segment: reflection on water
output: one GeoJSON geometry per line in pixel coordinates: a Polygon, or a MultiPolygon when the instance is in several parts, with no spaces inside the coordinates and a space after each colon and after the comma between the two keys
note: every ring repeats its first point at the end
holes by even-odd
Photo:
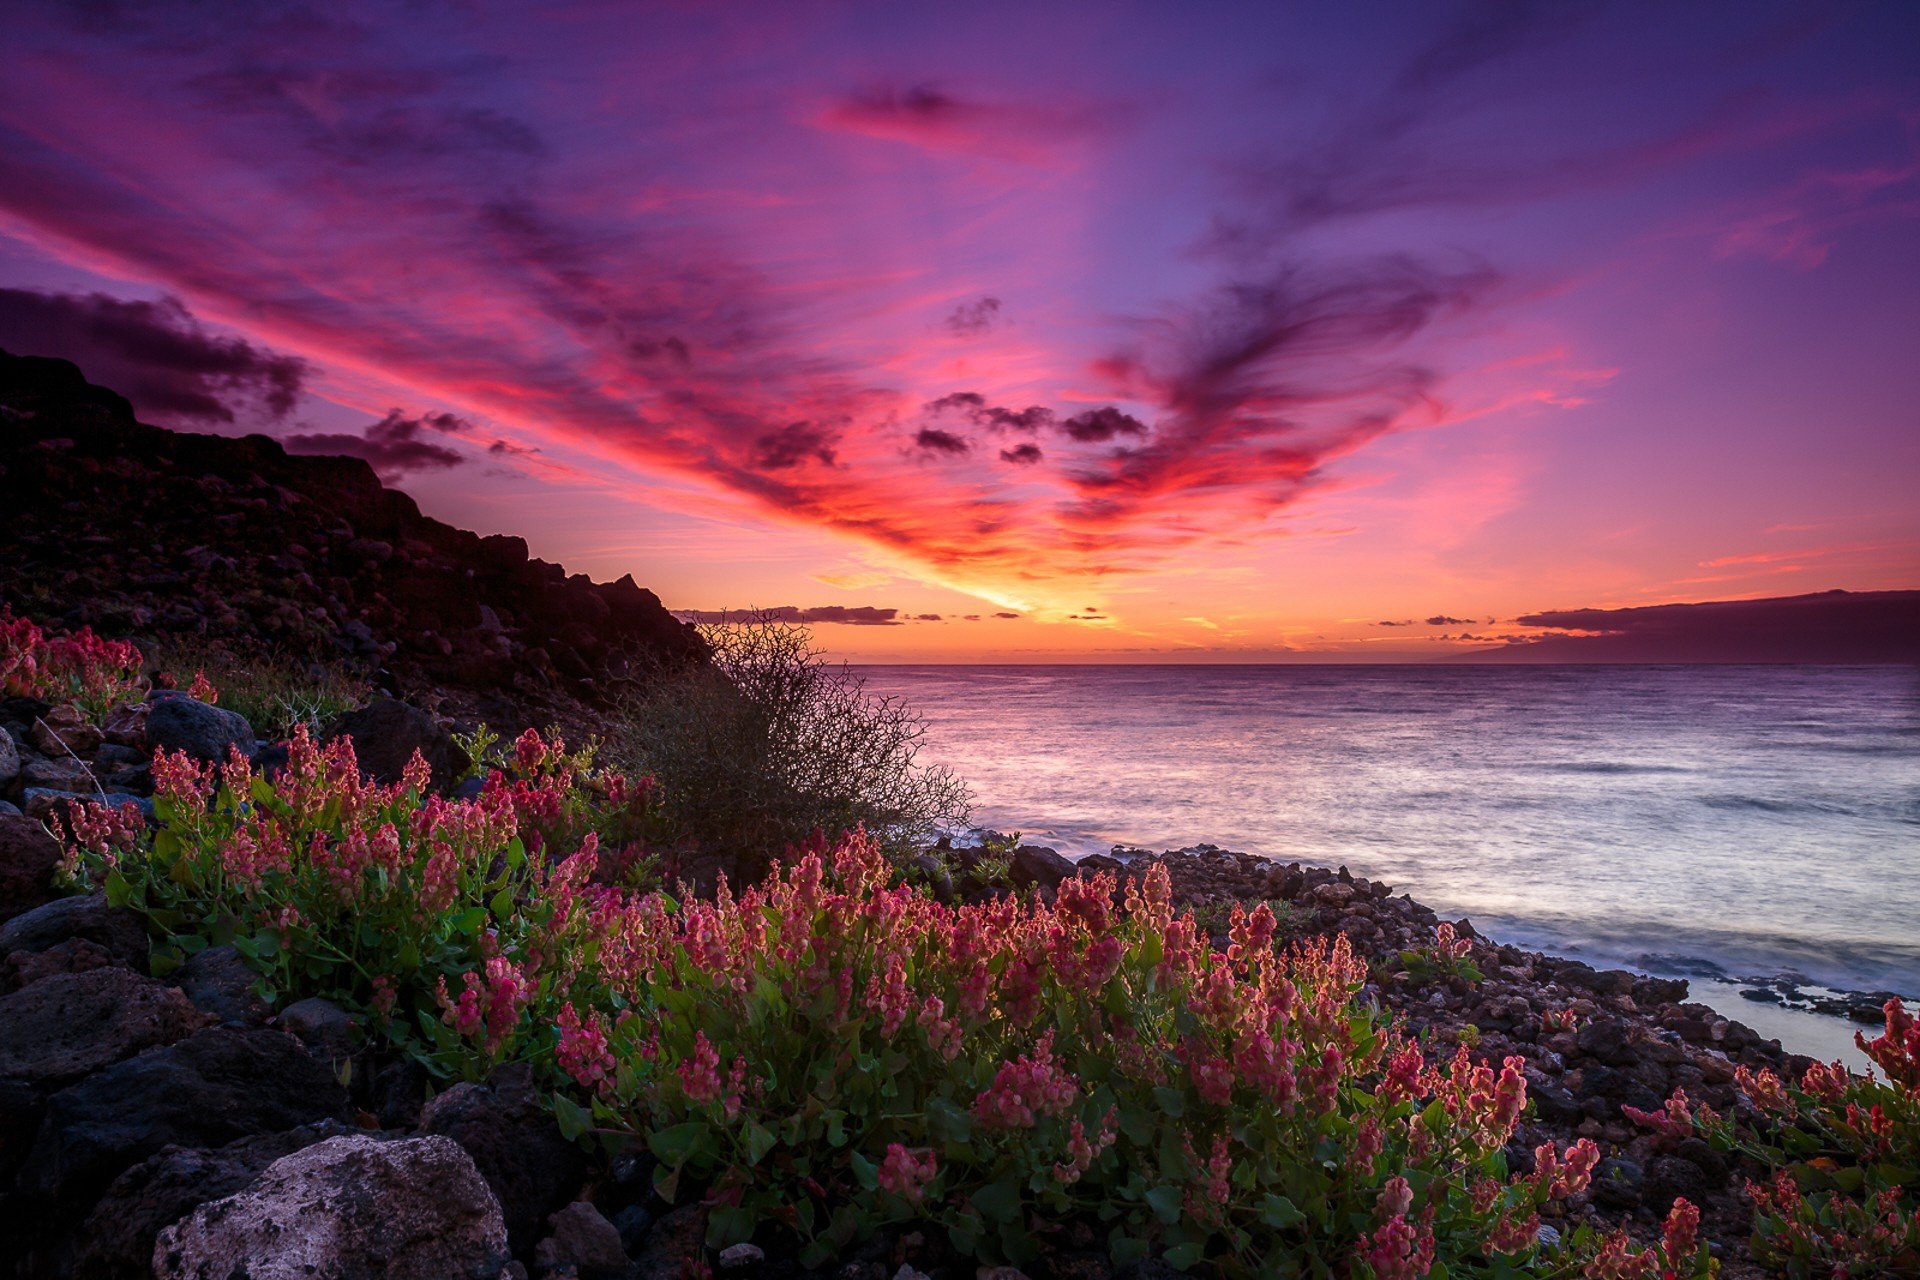
{"type": "Polygon", "coordinates": [[[1724,667],[978,667],[861,667],[872,692],[903,695],[930,721],[926,756],[951,765],[975,786],[979,821],[1083,854],[1123,842],[1164,849],[1206,841],[1268,856],[1350,866],[1512,942],[1640,968],[1747,976],[1797,972],[1837,988],[1920,992],[1920,673],[1912,668],[1724,667]]]}

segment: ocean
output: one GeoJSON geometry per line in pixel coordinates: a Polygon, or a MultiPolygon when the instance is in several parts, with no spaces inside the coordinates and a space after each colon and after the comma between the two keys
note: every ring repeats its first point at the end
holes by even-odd
{"type": "Polygon", "coordinates": [[[927,723],[923,759],[953,767],[976,791],[975,823],[1079,855],[1122,844],[1168,850],[1205,842],[1268,857],[1350,867],[1504,942],[1692,981],[1696,997],[1804,1051],[1834,1057],[1852,1038],[1844,1020],[1764,1006],[1738,994],[1782,977],[1832,989],[1920,994],[1920,669],[1895,667],[1115,666],[860,666],[869,692],[905,698],[927,723]]]}

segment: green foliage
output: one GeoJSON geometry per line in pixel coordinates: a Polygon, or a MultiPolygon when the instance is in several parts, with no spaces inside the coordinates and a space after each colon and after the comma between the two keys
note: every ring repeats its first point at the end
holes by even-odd
{"type": "MultiPolygon", "coordinates": [[[[980,1260],[1033,1265],[1068,1224],[1096,1231],[1119,1262],[1157,1256],[1178,1269],[1352,1278],[1573,1276],[1597,1248],[1638,1259],[1625,1242],[1574,1231],[1566,1248],[1545,1253],[1536,1238],[1537,1207],[1578,1191],[1599,1155],[1591,1143],[1537,1149],[1535,1174],[1508,1177],[1504,1151],[1526,1099],[1518,1058],[1497,1072],[1465,1058],[1434,1062],[1355,997],[1367,975],[1345,942],[1282,950],[1268,908],[1231,911],[1226,952],[1213,951],[1191,917],[1173,913],[1164,867],[1120,893],[1109,874],[1067,880],[1051,904],[1021,897],[950,909],[898,884],[879,845],[857,831],[736,896],[685,902],[604,882],[601,854],[648,828],[650,793],[531,733],[518,738],[474,801],[423,797],[424,767],[391,788],[364,783],[344,741],[318,750],[298,731],[285,772],[273,782],[163,754],[156,763],[156,834],[83,814],[72,823],[76,878],[145,913],[159,935],[158,967],[228,941],[259,971],[271,998],[323,995],[359,1013],[371,1032],[445,1078],[477,1078],[506,1060],[532,1063],[564,1131],[586,1142],[645,1145],[662,1197],[708,1203],[710,1244],[785,1236],[810,1266],[828,1262],[883,1224],[917,1222],[980,1260]]],[[[1704,1276],[1704,1258],[1674,1252],[1676,1276],[1704,1276]]]]}
{"type": "Polygon", "coordinates": [[[966,786],[947,769],[918,762],[924,726],[900,700],[867,694],[860,676],[825,663],[804,626],[752,617],[701,628],[713,654],[713,667],[664,673],[627,691],[607,738],[607,752],[618,765],[651,773],[658,781],[664,813],[676,837],[706,850],[735,855],[750,872],[820,832],[829,835],[863,825],[898,854],[924,844],[937,826],[964,821],[970,802],[966,786]]]}
{"type": "Polygon", "coordinates": [[[197,677],[212,687],[218,705],[243,715],[259,734],[286,737],[300,724],[316,731],[336,717],[365,705],[372,696],[371,685],[353,665],[340,661],[299,663],[285,656],[235,650],[188,635],[174,635],[147,641],[144,646],[154,669],[168,673],[182,689],[197,677]]]}

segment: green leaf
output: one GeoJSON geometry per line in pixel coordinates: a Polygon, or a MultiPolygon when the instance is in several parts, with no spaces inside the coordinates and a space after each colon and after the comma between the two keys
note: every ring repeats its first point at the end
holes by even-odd
{"type": "Polygon", "coordinates": [[[117,868],[108,873],[104,886],[107,901],[110,907],[126,907],[132,896],[132,887],[117,868]]]}
{"type": "Polygon", "coordinates": [[[687,1160],[699,1147],[707,1131],[707,1124],[697,1121],[691,1121],[653,1132],[648,1138],[649,1149],[662,1163],[676,1168],[687,1160]]]}
{"type": "Polygon", "coordinates": [[[949,1145],[960,1145],[970,1141],[973,1130],[973,1121],[970,1114],[945,1098],[933,1095],[926,1100],[924,1111],[928,1134],[934,1141],[949,1145]]]}
{"type": "Polygon", "coordinates": [[[1300,1224],[1305,1221],[1305,1216],[1288,1198],[1270,1194],[1264,1198],[1261,1211],[1261,1219],[1266,1225],[1283,1230],[1300,1224]]]}
{"type": "Polygon", "coordinates": [[[757,1121],[750,1121],[747,1132],[747,1147],[749,1163],[758,1164],[777,1143],[777,1138],[773,1133],[757,1121]]]}
{"type": "Polygon", "coordinates": [[[1171,1118],[1178,1119],[1184,1116],[1186,1099],[1183,1093],[1171,1088],[1162,1086],[1154,1088],[1153,1095],[1163,1112],[1171,1118]]]}
{"type": "Polygon", "coordinates": [[[1149,1243],[1144,1238],[1128,1235],[1117,1229],[1109,1236],[1109,1250],[1112,1262],[1117,1269],[1145,1261],[1149,1254],[1149,1243]]]}
{"type": "Polygon", "coordinates": [[[486,912],[484,908],[475,906],[450,915],[447,922],[456,931],[469,937],[477,936],[486,921],[486,912]]]}
{"type": "Polygon", "coordinates": [[[706,1242],[711,1249],[723,1249],[729,1246],[749,1241],[752,1237],[758,1216],[755,1211],[742,1206],[721,1206],[710,1209],[708,1213],[706,1242]]]}
{"type": "Polygon", "coordinates": [[[1017,1222],[1020,1215],[1022,1199],[1017,1182],[1011,1178],[1004,1178],[972,1193],[969,1198],[975,1208],[989,1222],[999,1225],[1017,1222]]]}
{"type": "Polygon", "coordinates": [[[563,1094],[555,1094],[551,1103],[557,1125],[564,1137],[575,1142],[593,1128],[592,1113],[563,1094]]]}
{"type": "Polygon", "coordinates": [[[1182,1272],[1186,1271],[1201,1262],[1205,1255],[1205,1247],[1202,1243],[1189,1242],[1172,1246],[1165,1251],[1163,1259],[1168,1265],[1182,1272]]]}
{"type": "Polygon", "coordinates": [[[1164,1223],[1171,1225],[1180,1221],[1182,1206],[1182,1194],[1179,1187],[1168,1184],[1163,1184],[1152,1188],[1146,1194],[1145,1199],[1157,1217],[1164,1223]]]}
{"type": "Polygon", "coordinates": [[[874,1191],[878,1185],[878,1167],[857,1151],[850,1154],[850,1164],[856,1180],[865,1191],[874,1191]]]}

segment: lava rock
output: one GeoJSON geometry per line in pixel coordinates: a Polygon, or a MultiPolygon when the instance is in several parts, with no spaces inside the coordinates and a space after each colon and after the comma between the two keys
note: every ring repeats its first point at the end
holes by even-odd
{"type": "MultiPolygon", "coordinates": [[[[41,823],[19,815],[0,816],[0,923],[55,899],[57,895],[53,880],[63,850],[41,823]]],[[[0,731],[0,787],[18,773],[18,755],[13,756],[14,773],[7,773],[7,753],[12,750],[11,738],[0,731]]]]}
{"type": "Polygon", "coordinates": [[[146,725],[147,738],[152,748],[183,752],[191,758],[204,763],[225,763],[231,749],[238,748],[243,755],[251,755],[255,746],[254,730],[246,718],[233,711],[208,704],[176,691],[156,690],[151,696],[146,725]]]}
{"type": "Polygon", "coordinates": [[[347,1096],[329,1068],[313,1059],[296,1040],[278,1031],[211,1028],[171,1045],[119,1062],[55,1094],[16,1181],[20,1191],[38,1200],[76,1202],[92,1198],[126,1168],[169,1145],[209,1147],[254,1134],[276,1132],[319,1120],[347,1118],[347,1096]]]}
{"type": "Polygon", "coordinates": [[[495,1280],[509,1260],[506,1231],[498,1205],[466,1152],[448,1138],[428,1137],[385,1142],[368,1136],[341,1136],[321,1142],[274,1162],[249,1189],[205,1205],[159,1234],[152,1257],[155,1280],[202,1280],[243,1275],[253,1280],[495,1280]]]}
{"type": "Polygon", "coordinates": [[[629,1263],[620,1233],[590,1202],[574,1201],[550,1216],[547,1223],[551,1234],[537,1245],[534,1254],[534,1272],[539,1274],[571,1267],[584,1280],[604,1280],[624,1273],[629,1263]]]}
{"type": "Polygon", "coordinates": [[[497,1071],[486,1085],[462,1082],[429,1101],[421,1116],[421,1133],[452,1138],[467,1151],[499,1201],[516,1254],[533,1246],[548,1216],[573,1200],[586,1174],[585,1159],[577,1145],[565,1138],[534,1092],[530,1067],[516,1063],[497,1071]]]}
{"type": "Polygon", "coordinates": [[[0,960],[0,993],[12,993],[48,977],[60,974],[75,974],[118,965],[118,961],[101,946],[83,938],[70,938],[42,952],[17,951],[0,960]]]}
{"type": "Polygon", "coordinates": [[[1052,889],[1075,874],[1075,867],[1073,862],[1049,847],[1022,845],[1014,850],[1009,868],[1010,879],[1017,886],[1025,888],[1052,889]]]}
{"type": "Polygon", "coordinates": [[[75,1235],[72,1273],[101,1280],[150,1280],[157,1234],[205,1203],[245,1189],[274,1161],[326,1139],[348,1135],[353,1131],[333,1120],[281,1132],[242,1139],[215,1149],[168,1147],[125,1171],[112,1183],[75,1235]]]}
{"type": "Polygon", "coordinates": [[[122,968],[109,967],[49,976],[0,999],[0,1075],[24,1080],[50,1091],[148,1048],[172,1044],[202,1027],[207,1020],[179,991],[122,968]]]}
{"type": "Polygon", "coordinates": [[[261,1025],[268,1019],[271,1010],[255,989],[259,976],[233,946],[223,945],[204,949],[190,957],[172,976],[184,994],[198,1007],[222,1023],[237,1025],[261,1025]]]}
{"type": "Polygon", "coordinates": [[[386,785],[398,782],[413,754],[418,751],[429,766],[432,786],[444,792],[471,766],[470,758],[454,741],[450,732],[424,711],[395,699],[385,698],[338,718],[328,729],[327,739],[351,736],[361,770],[386,785]]]}
{"type": "Polygon", "coordinates": [[[346,1011],[330,1001],[316,996],[293,1003],[282,1010],[278,1018],[280,1028],[296,1036],[318,1060],[329,1063],[335,1063],[352,1058],[358,1026],[346,1011]]]}
{"type": "MultiPolygon", "coordinates": [[[[22,763],[19,751],[10,734],[0,729],[0,789],[14,781],[21,771],[22,763]]],[[[0,909],[4,909],[4,903],[0,903],[0,909]]]]}
{"type": "Polygon", "coordinates": [[[1642,1197],[1643,1204],[1657,1216],[1664,1216],[1677,1198],[1684,1197],[1696,1205],[1703,1204],[1715,1187],[1713,1178],[1695,1162],[1678,1155],[1655,1156],[1647,1165],[1642,1197]]]}
{"type": "Polygon", "coordinates": [[[1641,1165],[1623,1158],[1606,1158],[1596,1164],[1590,1185],[1590,1192],[1595,1202],[1602,1206],[1617,1209],[1630,1210],[1638,1206],[1641,1201],[1645,1175],[1641,1165]]]}
{"type": "Polygon", "coordinates": [[[142,969],[147,965],[148,947],[145,923],[134,911],[108,906],[103,892],[84,896],[57,898],[0,924],[0,955],[44,951],[74,938],[82,938],[100,945],[121,964],[142,969]]]}
{"type": "Polygon", "coordinates": [[[631,1274],[635,1280],[680,1280],[684,1276],[695,1273],[702,1262],[706,1224],[706,1212],[698,1205],[690,1204],[673,1210],[655,1223],[635,1257],[631,1274]]]}

